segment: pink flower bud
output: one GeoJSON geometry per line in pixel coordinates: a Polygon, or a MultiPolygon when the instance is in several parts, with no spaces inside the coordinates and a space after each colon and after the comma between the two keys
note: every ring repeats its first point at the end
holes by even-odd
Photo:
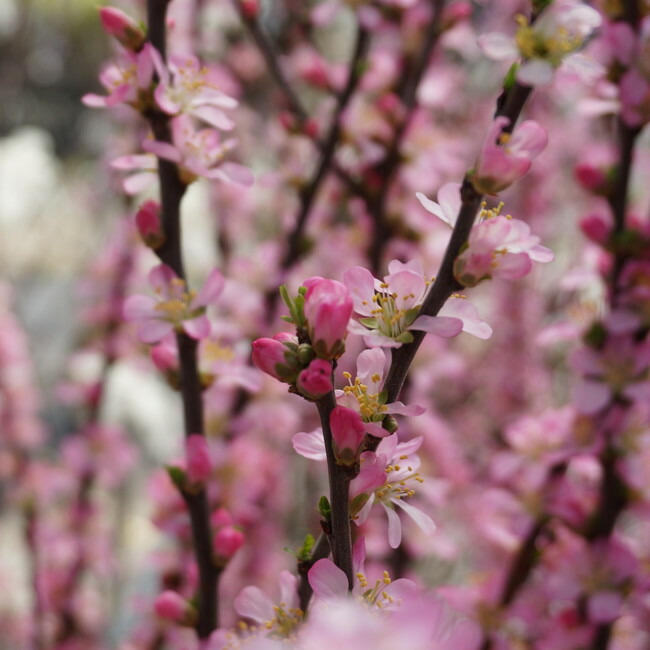
{"type": "Polygon", "coordinates": [[[187,473],[190,483],[204,483],[209,477],[212,470],[212,466],[208,444],[205,436],[198,434],[193,434],[188,437],[186,444],[187,473]]]}
{"type": "Polygon", "coordinates": [[[337,462],[343,465],[353,465],[357,459],[359,448],[365,436],[366,428],[359,413],[347,407],[336,406],[330,415],[330,423],[334,444],[334,451],[337,462]]]}
{"type": "Polygon", "coordinates": [[[190,603],[176,592],[171,590],[165,590],[155,599],[154,606],[154,610],[159,617],[166,620],[185,625],[190,625],[192,620],[195,618],[195,613],[190,603]]]}
{"type": "Polygon", "coordinates": [[[607,219],[607,218],[599,214],[591,214],[581,220],[579,225],[584,234],[591,240],[596,243],[602,245],[606,243],[610,236],[612,231],[612,225],[607,219]]]}
{"type": "Polygon", "coordinates": [[[263,338],[253,341],[252,359],[257,368],[277,379],[287,383],[294,383],[299,369],[299,364],[297,356],[298,343],[297,338],[283,332],[277,334],[272,338],[263,338]]]}
{"type": "Polygon", "coordinates": [[[321,359],[314,359],[305,370],[300,373],[297,380],[297,387],[304,396],[310,399],[317,399],[328,393],[334,388],[331,380],[332,368],[331,362],[321,359]]]}
{"type": "Polygon", "coordinates": [[[587,163],[581,163],[576,166],[575,171],[575,177],[582,186],[584,188],[595,193],[602,193],[606,191],[609,185],[606,173],[600,168],[587,163]]]}
{"type": "Polygon", "coordinates": [[[165,242],[165,235],[163,231],[160,216],[160,205],[157,201],[151,200],[147,200],[140,208],[136,214],[135,219],[136,226],[145,244],[151,249],[156,250],[165,242]]]}
{"type": "Polygon", "coordinates": [[[104,31],[108,34],[114,37],[127,49],[133,51],[139,51],[145,43],[146,36],[143,30],[138,23],[127,15],[122,11],[113,7],[103,7],[99,9],[100,18],[104,31]]]}
{"type": "Polygon", "coordinates": [[[347,288],[340,282],[316,276],[308,279],[303,283],[306,288],[304,306],[304,313],[307,323],[307,327],[312,345],[318,356],[329,359],[336,359],[343,353],[348,324],[353,310],[353,301],[347,288]]]}
{"type": "Polygon", "coordinates": [[[234,520],[231,514],[227,509],[222,507],[223,508],[219,508],[212,513],[210,520],[211,525],[215,530],[223,526],[232,525],[234,520]]]}
{"type": "Polygon", "coordinates": [[[228,525],[219,529],[214,536],[213,543],[213,550],[217,557],[222,560],[229,560],[243,544],[245,539],[243,532],[232,525],[228,525]]]}
{"type": "Polygon", "coordinates": [[[259,10],[259,5],[258,0],[241,0],[241,6],[243,15],[248,19],[254,19],[257,17],[259,10]]]}
{"type": "Polygon", "coordinates": [[[154,363],[159,370],[164,373],[167,373],[171,371],[178,371],[178,356],[176,348],[173,344],[164,341],[159,344],[152,347],[150,351],[150,355],[154,363]]]}

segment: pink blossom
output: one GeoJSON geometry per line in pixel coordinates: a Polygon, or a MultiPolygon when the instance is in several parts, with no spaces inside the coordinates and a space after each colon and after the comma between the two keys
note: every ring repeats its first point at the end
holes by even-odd
{"type": "Polygon", "coordinates": [[[330,392],[333,388],[331,377],[332,373],[332,367],[331,362],[323,359],[314,359],[305,370],[301,371],[297,379],[297,386],[301,393],[310,399],[317,399],[330,392]]]}
{"type": "Polygon", "coordinates": [[[401,402],[385,403],[386,395],[382,394],[383,384],[390,365],[390,352],[386,352],[383,348],[371,348],[360,353],[357,359],[357,375],[353,383],[350,373],[343,373],[350,384],[342,390],[336,390],[337,401],[340,405],[354,410],[359,413],[365,425],[366,432],[377,437],[384,437],[389,433],[381,424],[387,414],[397,414],[409,416],[421,415],[426,409],[417,405],[406,406],[401,402]]]}
{"type": "Polygon", "coordinates": [[[398,347],[413,340],[410,330],[420,330],[446,337],[452,337],[464,330],[473,334],[481,331],[474,322],[465,324],[463,319],[466,315],[471,319],[476,316],[476,312],[470,313],[472,309],[447,309],[449,300],[437,316],[417,315],[427,292],[429,281],[425,279],[423,269],[417,261],[411,261],[405,264],[393,259],[389,264],[389,275],[384,277],[384,281],[376,280],[364,267],[353,267],[344,274],[343,281],[350,291],[354,304],[354,311],[362,317],[357,321],[351,321],[349,326],[350,332],[362,335],[366,344],[371,347],[398,347]]]}
{"type": "Polygon", "coordinates": [[[128,50],[137,51],[142,47],[145,42],[146,36],[141,26],[134,20],[122,11],[114,7],[101,7],[99,10],[100,20],[103,28],[106,33],[113,36],[128,50]]]}
{"type": "Polygon", "coordinates": [[[288,383],[294,383],[297,377],[300,366],[297,356],[298,346],[298,341],[296,337],[284,332],[276,334],[273,338],[261,338],[252,342],[252,359],[255,366],[267,374],[281,381],[288,383]]]}
{"type": "Polygon", "coordinates": [[[357,525],[362,524],[367,518],[374,503],[380,503],[388,519],[388,541],[391,548],[397,548],[401,541],[401,524],[399,516],[395,511],[396,506],[403,510],[425,534],[430,535],[437,529],[431,518],[421,510],[406,501],[406,499],[415,495],[423,480],[418,471],[420,460],[415,453],[422,441],[422,437],[403,443],[398,442],[397,434],[382,439],[376,452],[363,452],[360,459],[361,463],[360,474],[350,483],[350,496],[353,504],[359,504],[357,512],[353,512],[357,525]]]}
{"type": "Polygon", "coordinates": [[[516,78],[520,83],[531,86],[543,85],[552,81],[555,70],[564,62],[574,70],[581,72],[588,78],[603,72],[602,67],[576,52],[581,49],[594,31],[601,23],[601,17],[598,11],[582,3],[571,0],[560,0],[548,6],[531,25],[523,18],[519,20],[519,27],[514,38],[498,33],[485,34],[478,39],[479,46],[486,55],[495,60],[514,61],[521,56],[524,60],[516,72],[516,78]]]}
{"type": "Polygon", "coordinates": [[[132,296],[124,302],[124,319],[137,324],[138,336],[143,343],[154,343],[160,341],[172,332],[184,332],[192,338],[199,339],[209,336],[211,327],[204,309],[217,298],[224,288],[224,278],[218,270],[212,270],[203,287],[197,294],[187,290],[185,282],[167,265],[158,265],[149,272],[149,281],[156,294],[156,298],[140,295],[132,296]]]}
{"type": "Polygon", "coordinates": [[[184,114],[172,120],[172,144],[164,142],[147,140],[143,142],[143,149],[148,152],[177,164],[182,178],[188,184],[200,177],[232,183],[247,187],[253,184],[254,178],[249,169],[239,164],[224,161],[225,156],[236,146],[236,140],[232,139],[222,141],[218,131],[211,129],[195,130],[191,119],[184,114]]]}
{"type": "Polygon", "coordinates": [[[250,170],[242,165],[224,160],[226,156],[236,145],[236,141],[232,139],[222,141],[219,132],[214,129],[203,129],[196,132],[190,117],[184,115],[172,119],[172,144],[153,140],[145,140],[141,146],[148,153],[122,156],[110,163],[113,168],[133,173],[123,183],[124,191],[128,194],[136,194],[144,190],[157,179],[157,157],[170,161],[178,165],[180,176],[184,183],[189,184],[201,177],[247,187],[253,184],[254,178],[250,170]]]}
{"type": "Polygon", "coordinates": [[[187,477],[192,484],[202,484],[208,479],[212,471],[212,465],[208,443],[205,435],[193,434],[186,439],[186,455],[187,477]]]}
{"type": "Polygon", "coordinates": [[[329,420],[332,434],[334,451],[337,462],[343,465],[354,465],[357,459],[358,452],[359,448],[365,437],[366,427],[357,411],[341,406],[336,406],[330,414],[329,420]]]}
{"type": "Polygon", "coordinates": [[[213,549],[218,558],[222,560],[230,560],[234,555],[244,543],[245,539],[243,532],[234,526],[230,525],[226,525],[219,528],[215,534],[213,540],[213,549]]]}
{"type": "MultiPolygon", "coordinates": [[[[383,611],[393,611],[399,609],[403,603],[419,596],[417,586],[413,581],[406,579],[391,580],[387,571],[383,571],[383,576],[371,586],[365,574],[365,539],[361,536],[354,545],[352,557],[352,566],[354,578],[352,593],[355,597],[369,607],[383,611]]],[[[329,559],[321,559],[316,562],[308,572],[308,579],[317,600],[324,601],[349,597],[348,581],[343,571],[339,568],[329,559]]]]}
{"type": "Polygon", "coordinates": [[[165,241],[165,235],[162,227],[160,211],[160,204],[156,201],[152,200],[148,200],[139,208],[136,214],[135,219],[136,226],[145,244],[156,251],[165,241]]]}
{"type": "Polygon", "coordinates": [[[353,310],[353,302],[347,288],[340,282],[323,278],[317,276],[308,279],[303,283],[307,290],[304,297],[304,314],[312,346],[318,355],[327,359],[336,359],[343,353],[348,324],[353,310]]]}
{"type": "Polygon", "coordinates": [[[82,101],[86,106],[97,108],[113,107],[122,104],[127,104],[139,111],[143,111],[150,107],[151,101],[151,87],[154,76],[153,47],[147,42],[140,52],[124,52],[112,62],[105,67],[100,74],[100,82],[108,92],[108,96],[102,96],[91,93],[83,96],[82,101]]]}
{"type": "Polygon", "coordinates": [[[176,623],[189,624],[191,620],[195,618],[195,613],[190,603],[176,592],[171,590],[166,590],[157,596],[154,605],[154,610],[159,617],[176,623]]]}
{"type": "Polygon", "coordinates": [[[548,139],[546,130],[531,119],[516,126],[512,134],[504,133],[504,129],[510,122],[509,118],[501,116],[496,118],[487,133],[472,176],[472,182],[479,193],[496,194],[505,189],[528,172],[534,159],[545,149],[548,139]]]}
{"type": "Polygon", "coordinates": [[[454,274],[457,280],[466,287],[473,287],[483,280],[490,278],[517,279],[531,272],[533,260],[541,262],[550,262],[553,258],[553,253],[539,244],[539,238],[531,234],[529,226],[523,221],[496,214],[481,220],[470,232],[467,248],[459,255],[454,264],[454,274]]]}
{"type": "Polygon", "coordinates": [[[281,571],[279,576],[280,598],[277,604],[256,586],[246,586],[234,600],[234,608],[240,616],[247,618],[263,626],[267,632],[280,632],[281,636],[287,636],[293,629],[298,627],[302,621],[303,613],[298,607],[299,601],[297,590],[298,584],[297,578],[288,571],[281,571]]]}
{"type": "Polygon", "coordinates": [[[201,66],[197,58],[189,55],[171,55],[168,59],[166,67],[158,52],[154,50],[154,62],[159,79],[154,95],[158,106],[167,114],[176,116],[182,113],[198,118],[216,128],[227,131],[233,129],[234,123],[223,110],[237,108],[238,102],[218,89],[208,78],[208,69],[201,66]]]}

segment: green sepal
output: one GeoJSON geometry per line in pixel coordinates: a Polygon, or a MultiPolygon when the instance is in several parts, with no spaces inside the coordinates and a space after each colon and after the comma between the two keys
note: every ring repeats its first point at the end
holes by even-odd
{"type": "Polygon", "coordinates": [[[520,66],[519,62],[514,62],[510,67],[505,77],[503,82],[503,86],[505,90],[510,90],[517,82],[516,78],[516,74],[520,66]]]}
{"type": "Polygon", "coordinates": [[[174,485],[180,490],[184,490],[187,483],[187,479],[185,471],[178,467],[169,465],[165,468],[174,485]]]}
{"type": "Polygon", "coordinates": [[[294,322],[291,316],[284,315],[280,317],[283,321],[294,324],[294,322]]]}
{"type": "Polygon", "coordinates": [[[279,288],[279,292],[284,302],[289,310],[290,315],[291,319],[289,322],[291,322],[298,326],[300,321],[299,316],[294,300],[290,296],[286,285],[281,285],[279,288]]]}
{"type": "Polygon", "coordinates": [[[413,342],[414,338],[411,332],[407,331],[406,331],[404,332],[403,332],[397,337],[394,340],[400,343],[408,344],[409,343],[413,342]]]}
{"type": "Polygon", "coordinates": [[[395,433],[398,429],[398,424],[395,418],[391,415],[387,415],[384,419],[382,424],[383,428],[387,430],[391,434],[395,433]]]}
{"type": "Polygon", "coordinates": [[[376,329],[378,326],[378,322],[376,318],[369,317],[359,318],[359,322],[363,325],[367,327],[372,329],[376,329]]]}
{"type": "Polygon", "coordinates": [[[410,326],[415,320],[420,312],[420,305],[406,310],[405,317],[406,326],[410,326]]]}
{"type": "Polygon", "coordinates": [[[602,348],[604,346],[607,336],[607,331],[603,323],[599,321],[595,321],[590,327],[583,336],[584,343],[589,346],[598,349],[602,348]]]}
{"type": "Polygon", "coordinates": [[[297,353],[299,362],[304,366],[307,366],[314,359],[316,355],[311,345],[307,344],[301,344],[298,348],[297,353]]]}
{"type": "Polygon", "coordinates": [[[328,498],[325,496],[321,496],[319,500],[318,507],[318,511],[323,518],[327,523],[331,523],[331,507],[328,498]]]}
{"type": "Polygon", "coordinates": [[[350,502],[350,516],[352,517],[356,516],[361,509],[362,509],[369,499],[369,495],[363,493],[354,497],[350,502]]]}
{"type": "Polygon", "coordinates": [[[388,392],[387,390],[383,390],[379,394],[377,398],[378,403],[380,406],[386,404],[388,397],[388,392]]]}

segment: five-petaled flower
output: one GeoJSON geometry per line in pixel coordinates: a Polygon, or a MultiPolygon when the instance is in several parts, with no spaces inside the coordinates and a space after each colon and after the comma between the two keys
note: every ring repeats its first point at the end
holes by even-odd
{"type": "Polygon", "coordinates": [[[201,290],[197,293],[188,290],[185,281],[177,276],[169,266],[162,264],[153,268],[149,274],[149,282],[155,291],[156,297],[140,295],[131,296],[124,302],[124,320],[136,323],[138,336],[143,343],[154,343],[160,341],[172,332],[184,332],[189,336],[196,339],[203,339],[210,335],[211,327],[210,322],[205,314],[205,308],[217,298],[223,289],[225,281],[221,273],[216,269],[211,272],[201,290]]]}
{"type": "Polygon", "coordinates": [[[558,0],[550,5],[532,24],[523,16],[518,16],[517,21],[519,25],[514,38],[498,33],[485,34],[478,39],[479,46],[486,55],[495,60],[505,60],[514,61],[521,56],[524,60],[517,70],[516,77],[520,83],[531,86],[543,85],[552,81],[555,70],[564,63],[583,76],[592,76],[601,72],[602,68],[595,62],[580,54],[576,54],[585,44],[594,31],[601,23],[601,17],[597,10],[582,3],[571,0],[558,0]]]}

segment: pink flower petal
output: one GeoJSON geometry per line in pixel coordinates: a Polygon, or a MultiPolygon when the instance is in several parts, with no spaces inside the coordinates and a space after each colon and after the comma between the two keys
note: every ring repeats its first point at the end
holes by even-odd
{"type": "Polygon", "coordinates": [[[325,444],[323,439],[322,430],[319,428],[311,432],[301,432],[294,435],[292,439],[292,444],[295,451],[302,456],[306,458],[318,461],[322,461],[326,460],[325,444]]]}
{"type": "Polygon", "coordinates": [[[339,568],[329,559],[321,559],[316,562],[308,572],[308,580],[316,597],[322,599],[342,598],[347,596],[348,592],[348,581],[344,572],[339,568]]]}
{"type": "Polygon", "coordinates": [[[435,317],[424,315],[418,317],[410,327],[413,330],[424,331],[430,333],[435,334],[444,338],[449,338],[457,335],[463,330],[463,322],[457,318],[442,316],[435,317]]]}

